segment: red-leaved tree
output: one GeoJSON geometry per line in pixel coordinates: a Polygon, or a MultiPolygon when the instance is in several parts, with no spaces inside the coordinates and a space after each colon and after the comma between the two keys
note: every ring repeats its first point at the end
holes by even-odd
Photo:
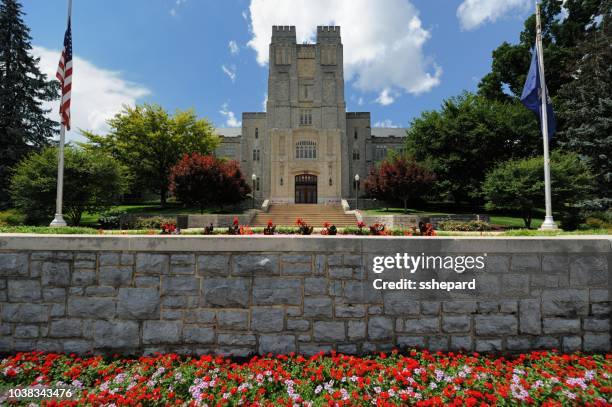
{"type": "Polygon", "coordinates": [[[186,154],[172,169],[170,178],[171,182],[171,191],[183,204],[188,205],[198,206],[201,212],[207,207],[215,206],[223,209],[224,205],[237,204],[247,197],[251,190],[244,178],[237,162],[221,160],[211,155],[202,155],[197,152],[190,155],[186,154]]]}
{"type": "Polygon", "coordinates": [[[365,184],[368,195],[387,202],[391,200],[403,201],[404,210],[407,211],[407,204],[409,200],[421,197],[428,191],[435,179],[435,175],[420,164],[411,157],[397,156],[382,162],[376,167],[372,168],[365,184]]]}

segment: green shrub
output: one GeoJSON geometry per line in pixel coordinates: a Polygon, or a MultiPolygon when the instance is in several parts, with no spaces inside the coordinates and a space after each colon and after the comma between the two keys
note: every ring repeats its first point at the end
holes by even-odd
{"type": "Polygon", "coordinates": [[[467,221],[469,222],[450,220],[438,222],[438,229],[444,231],[486,231],[491,230],[490,224],[484,221],[477,220],[467,221]]]}
{"type": "Polygon", "coordinates": [[[145,230],[154,229],[161,229],[164,224],[172,224],[176,225],[176,219],[167,217],[157,216],[151,217],[139,217],[135,219],[134,226],[135,229],[147,229],[145,230]]]}
{"type": "Polygon", "coordinates": [[[100,228],[107,230],[118,229],[128,229],[123,225],[122,218],[125,218],[126,212],[120,211],[114,210],[116,211],[111,211],[102,213],[99,218],[98,221],[100,228]]]}
{"type": "Polygon", "coordinates": [[[9,226],[13,226],[22,225],[25,223],[26,217],[23,213],[15,209],[8,209],[0,212],[0,223],[9,226]]]}

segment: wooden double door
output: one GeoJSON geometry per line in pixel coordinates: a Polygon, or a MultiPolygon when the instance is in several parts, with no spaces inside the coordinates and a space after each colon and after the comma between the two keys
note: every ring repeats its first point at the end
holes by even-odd
{"type": "Polygon", "coordinates": [[[296,176],[295,177],[295,203],[317,204],[317,176],[309,174],[301,174],[296,176]]]}

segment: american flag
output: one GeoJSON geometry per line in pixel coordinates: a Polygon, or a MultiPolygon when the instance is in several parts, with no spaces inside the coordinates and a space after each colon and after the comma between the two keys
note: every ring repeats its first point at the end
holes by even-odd
{"type": "Polygon", "coordinates": [[[70,112],[71,94],[72,76],[73,70],[72,49],[71,18],[69,17],[64,39],[64,46],[56,75],[56,77],[60,82],[62,89],[62,95],[60,109],[61,123],[65,125],[67,130],[70,130],[70,112]]]}

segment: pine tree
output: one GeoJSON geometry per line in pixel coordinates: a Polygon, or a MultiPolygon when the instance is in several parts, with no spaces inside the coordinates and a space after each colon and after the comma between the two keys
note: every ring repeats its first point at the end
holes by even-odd
{"type": "Polygon", "coordinates": [[[56,100],[59,96],[59,82],[48,79],[39,69],[39,58],[33,57],[29,28],[24,24],[21,6],[17,0],[0,0],[0,207],[7,205],[8,201],[7,188],[11,170],[28,152],[38,150],[50,143],[52,138],[57,132],[58,124],[47,117],[49,110],[43,108],[43,102],[56,100]]]}
{"type": "Polygon", "coordinates": [[[557,97],[560,118],[563,130],[559,134],[560,148],[578,153],[589,165],[596,178],[599,199],[591,202],[592,209],[608,209],[612,201],[612,49],[610,45],[612,40],[612,1],[605,0],[599,13],[593,15],[593,28],[578,47],[578,53],[581,57],[573,69],[574,80],[562,86],[557,97]]]}

